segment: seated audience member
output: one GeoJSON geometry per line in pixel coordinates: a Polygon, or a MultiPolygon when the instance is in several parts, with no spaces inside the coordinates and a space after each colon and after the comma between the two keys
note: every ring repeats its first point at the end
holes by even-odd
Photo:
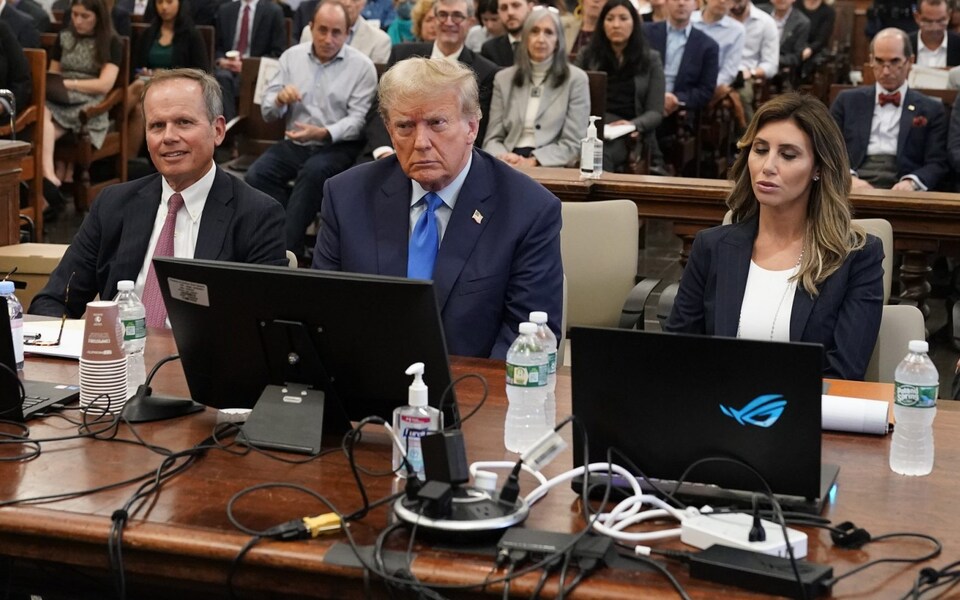
{"type": "MultiPolygon", "coordinates": [[[[13,92],[17,111],[20,112],[28,106],[32,99],[32,83],[30,67],[25,55],[14,34],[5,23],[0,22],[0,88],[7,89],[13,92]]],[[[0,116],[5,124],[9,122],[9,116],[4,108],[0,105],[0,116]]]]}
{"type": "Polygon", "coordinates": [[[193,68],[208,72],[210,68],[210,59],[204,39],[193,24],[187,0],[151,0],[153,19],[148,29],[139,36],[131,54],[131,70],[133,75],[127,95],[129,121],[128,134],[128,156],[138,157],[144,137],[143,115],[137,107],[146,79],[150,77],[155,69],[193,68]]]}
{"type": "Polygon", "coordinates": [[[531,12],[524,23],[515,65],[496,74],[488,129],[483,146],[484,150],[513,166],[536,166],[563,167],[579,158],[581,139],[585,136],[590,108],[589,83],[585,71],[568,64],[561,21],[558,13],[538,7],[531,12]]]}
{"type": "MultiPolygon", "coordinates": [[[[43,176],[55,187],[59,188],[66,173],[67,165],[54,165],[55,142],[68,132],[78,132],[81,126],[80,111],[101,102],[115,84],[122,58],[122,45],[112,26],[106,6],[102,0],[72,0],[69,24],[60,33],[50,53],[50,72],[61,73],[70,100],[70,104],[59,104],[47,98],[43,132],[43,176]]],[[[108,113],[102,113],[91,118],[85,125],[95,149],[102,146],[109,128],[108,113]]]]}
{"type": "Polygon", "coordinates": [[[132,16],[141,17],[144,22],[152,22],[156,16],[155,3],[148,0],[117,0],[116,4],[132,16]]]}
{"type": "Polygon", "coordinates": [[[513,66],[515,58],[515,50],[520,42],[520,35],[523,24],[527,16],[534,6],[533,0],[498,0],[498,12],[501,23],[506,32],[505,34],[489,40],[482,45],[481,54],[493,63],[502,67],[513,66]]]}
{"type": "Polygon", "coordinates": [[[401,43],[416,41],[417,39],[412,29],[412,12],[413,4],[412,0],[395,0],[395,17],[386,30],[387,33],[393,45],[401,43]]]}
{"type": "Polygon", "coordinates": [[[803,12],[794,9],[794,0],[773,0],[768,4],[763,4],[758,7],[771,14],[777,27],[779,36],[779,68],[788,68],[799,76],[799,69],[804,59],[804,52],[808,49],[810,30],[810,21],[803,12]]]}
{"type": "Polygon", "coordinates": [[[21,48],[40,48],[40,38],[39,31],[33,19],[27,14],[17,9],[9,2],[0,2],[0,21],[6,24],[14,34],[21,48]]]}
{"type": "Polygon", "coordinates": [[[823,0],[803,0],[799,4],[795,4],[796,8],[805,14],[810,21],[810,33],[808,46],[803,53],[802,78],[808,82],[817,68],[827,60],[827,53],[834,29],[836,17],[836,10],[829,4],[823,0]]]}
{"type": "MultiPolygon", "coordinates": [[[[351,47],[358,50],[369,58],[375,63],[385,64],[389,58],[392,44],[388,34],[367,22],[360,13],[367,0],[355,0],[342,2],[348,18],[348,31],[346,43],[351,47]]],[[[301,31],[300,43],[312,43],[313,37],[311,24],[312,20],[308,18],[305,25],[297,31],[301,31]]],[[[298,7],[298,16],[302,10],[309,10],[311,14],[315,13],[319,0],[307,0],[298,7]]]]}
{"type": "Polygon", "coordinates": [[[465,46],[475,53],[480,53],[482,45],[487,41],[494,38],[505,34],[506,32],[500,20],[498,9],[498,0],[479,0],[477,8],[480,23],[474,26],[469,30],[465,42],[465,46]]]}
{"type": "Polygon", "coordinates": [[[690,20],[695,0],[666,0],[667,17],[666,21],[644,24],[644,33],[649,41],[650,47],[659,53],[663,61],[666,92],[664,106],[664,116],[669,116],[681,109],[698,110],[705,108],[713,96],[719,70],[718,62],[719,46],[712,38],[693,26],[690,20]]]}
{"type": "Polygon", "coordinates": [[[163,327],[166,315],[151,257],[168,256],[280,265],[287,264],[282,241],[282,209],[275,201],[218,168],[213,161],[214,147],[223,141],[225,130],[219,85],[209,74],[197,70],[181,69],[159,72],[146,84],[141,107],[147,124],[147,147],[159,173],[104,189],[96,199],[71,244],[45,286],[32,302],[29,311],[33,314],[79,318],[85,313],[86,304],[97,296],[106,299],[115,297],[118,280],[133,280],[146,308],[147,326],[163,327]],[[65,292],[69,284],[69,297],[66,305],[65,292]]]}
{"type": "Polygon", "coordinates": [[[641,13],[642,20],[646,23],[651,23],[664,21],[667,19],[666,0],[648,0],[649,11],[645,10],[648,7],[641,7],[645,9],[641,13]]]}
{"type": "Polygon", "coordinates": [[[436,40],[439,26],[434,10],[435,0],[418,0],[411,11],[412,31],[417,40],[424,42],[432,42],[436,40]]]}
{"type": "Polygon", "coordinates": [[[45,8],[35,0],[6,0],[6,3],[11,5],[21,12],[28,15],[33,21],[35,29],[40,33],[45,33],[49,31],[51,26],[51,22],[50,17],[45,8]]]}
{"type": "Polygon", "coordinates": [[[503,359],[517,334],[519,323],[527,320],[530,310],[546,310],[553,333],[560,334],[563,276],[560,251],[560,202],[555,196],[521,172],[473,146],[479,128],[480,108],[475,73],[463,64],[439,59],[411,58],[397,63],[380,79],[379,104],[397,155],[360,165],[327,181],[312,267],[322,269],[432,279],[445,332],[447,348],[450,354],[503,359]]]}
{"type": "Polygon", "coordinates": [[[871,66],[876,76],[876,85],[844,90],[838,96],[830,109],[842,132],[851,165],[855,172],[853,183],[854,189],[874,187],[908,191],[935,189],[948,171],[946,155],[947,122],[942,102],[908,88],[907,79],[913,60],[913,54],[907,34],[898,29],[884,29],[876,35],[870,45],[871,66]]]}
{"type": "Polygon", "coordinates": [[[236,116],[240,76],[243,58],[262,57],[278,58],[286,48],[286,36],[283,12],[279,6],[268,0],[235,0],[226,2],[219,7],[216,18],[215,59],[215,76],[223,91],[224,115],[228,122],[236,116]],[[227,52],[235,53],[228,57],[227,52]]]}
{"type": "Polygon", "coordinates": [[[246,175],[246,182],[280,202],[286,208],[286,248],[300,254],[303,246],[303,235],[320,208],[321,192],[326,179],[344,170],[354,163],[363,143],[361,138],[366,116],[376,92],[377,78],[375,67],[368,57],[345,43],[348,29],[346,7],[337,0],[326,0],[317,7],[312,24],[313,41],[292,47],[281,55],[279,70],[266,87],[260,110],[266,122],[284,118],[287,126],[286,139],[272,146],[252,164],[246,175]],[[291,193],[287,187],[290,179],[296,179],[291,193]]]}
{"type": "Polygon", "coordinates": [[[691,21],[695,27],[708,35],[717,43],[719,48],[718,61],[719,68],[716,85],[725,94],[734,82],[740,67],[745,39],[745,29],[742,24],[728,15],[728,0],[702,0],[702,10],[694,12],[691,17],[691,21]]]}
{"type": "Polygon", "coordinates": [[[942,68],[960,66],[960,34],[947,30],[952,10],[948,0],[921,0],[915,5],[914,18],[919,26],[919,30],[909,35],[912,46],[916,51],[916,64],[921,66],[942,68]]]}
{"type": "MultiPolygon", "coordinates": [[[[479,134],[476,139],[477,146],[482,145],[486,130],[495,74],[499,69],[495,64],[465,47],[464,43],[473,15],[472,1],[464,0],[436,0],[433,10],[437,28],[437,37],[434,43],[408,43],[394,46],[387,66],[392,66],[398,62],[411,57],[443,58],[464,64],[474,72],[478,83],[482,115],[479,134]]],[[[381,113],[375,103],[367,118],[365,134],[367,143],[361,154],[361,161],[381,158],[392,154],[391,139],[381,117],[381,113]]]]}
{"type": "Polygon", "coordinates": [[[222,4],[231,0],[192,0],[191,5],[191,15],[196,25],[216,26],[216,16],[219,9],[222,4]]]}
{"type": "Polygon", "coordinates": [[[580,0],[581,4],[578,8],[579,18],[568,18],[563,20],[568,55],[577,56],[580,51],[588,45],[592,35],[600,22],[600,14],[605,4],[605,0],[580,0]]]}
{"type": "Polygon", "coordinates": [[[698,232],[665,330],[670,331],[777,341],[799,341],[823,344],[825,354],[824,377],[862,380],[876,342],[882,311],[883,294],[882,243],[851,223],[849,168],[840,133],[823,104],[815,97],[790,93],[777,96],[761,106],[738,145],[741,150],[732,168],[734,187],[726,201],[733,214],[733,224],[698,232]]]}
{"type": "MultiPolygon", "coordinates": [[[[660,56],[647,45],[640,18],[630,0],[609,0],[600,13],[599,26],[577,59],[577,65],[586,70],[606,72],[607,76],[607,101],[604,122],[609,125],[634,124],[644,147],[663,119],[665,91],[664,75],[660,56]]],[[[622,171],[626,165],[629,151],[628,144],[634,145],[627,135],[604,143],[604,171],[622,171]]]]}
{"type": "Polygon", "coordinates": [[[373,26],[381,30],[386,30],[392,23],[396,16],[395,8],[393,0],[367,0],[361,12],[362,17],[373,26]]]}
{"type": "Polygon", "coordinates": [[[730,15],[744,25],[746,34],[740,69],[743,75],[744,83],[739,92],[747,121],[752,118],[755,86],[765,78],[771,78],[779,72],[779,36],[776,24],[772,16],[754,6],[750,0],[731,0],[730,15]]]}

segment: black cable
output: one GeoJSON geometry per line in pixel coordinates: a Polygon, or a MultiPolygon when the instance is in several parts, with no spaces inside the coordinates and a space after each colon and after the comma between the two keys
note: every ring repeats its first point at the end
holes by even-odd
{"type": "Polygon", "coordinates": [[[686,600],[691,600],[686,591],[672,573],[664,566],[659,562],[649,557],[636,554],[633,550],[633,547],[617,542],[618,547],[629,549],[630,553],[622,552],[618,552],[619,556],[642,563],[655,569],[667,579],[677,592],[681,599],[686,600]]]}
{"type": "MultiPolygon", "coordinates": [[[[457,384],[467,379],[477,379],[481,384],[483,388],[483,394],[480,401],[465,417],[461,417],[458,408],[454,413],[456,420],[455,422],[444,426],[444,430],[455,429],[460,429],[461,425],[475,415],[485,403],[488,396],[489,390],[488,385],[485,378],[478,374],[469,373],[461,376],[453,380],[445,389],[441,396],[438,409],[442,415],[446,402],[451,398],[450,394],[455,388],[457,384]]],[[[457,402],[454,396],[451,402],[457,402]]]]}
{"type": "Polygon", "coordinates": [[[235,575],[243,559],[263,538],[260,536],[252,536],[233,559],[229,568],[226,581],[228,594],[231,599],[236,600],[238,597],[233,583],[235,575]]]}
{"type": "Polygon", "coordinates": [[[917,563],[926,561],[939,556],[942,550],[942,545],[940,541],[932,536],[926,534],[910,532],[894,532],[873,537],[868,543],[876,542],[901,537],[910,537],[917,538],[929,541],[934,544],[934,549],[923,556],[910,558],[898,557],[877,559],[856,567],[848,571],[825,582],[823,585],[830,587],[842,580],[873,566],[884,563],[917,563]]]}
{"type": "Polygon", "coordinates": [[[564,555],[558,582],[558,593],[556,597],[557,600],[563,600],[564,596],[566,575],[572,558],[572,552],[573,548],[571,547],[564,555]]]}

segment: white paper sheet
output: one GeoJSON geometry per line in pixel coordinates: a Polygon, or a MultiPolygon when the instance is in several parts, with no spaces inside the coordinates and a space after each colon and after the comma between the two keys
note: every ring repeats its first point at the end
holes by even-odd
{"type": "Polygon", "coordinates": [[[824,394],[822,398],[822,429],[827,430],[884,435],[889,432],[889,403],[885,401],[872,400],[857,398],[836,396],[824,394]]]}
{"type": "MultiPolygon", "coordinates": [[[[79,359],[82,349],[84,326],[84,319],[68,319],[65,323],[63,333],[60,344],[56,346],[33,346],[24,344],[24,353],[37,355],[79,359]]],[[[39,332],[41,340],[51,341],[56,340],[60,326],[60,319],[41,319],[29,318],[25,321],[23,330],[25,339],[35,338],[39,332]]]]}

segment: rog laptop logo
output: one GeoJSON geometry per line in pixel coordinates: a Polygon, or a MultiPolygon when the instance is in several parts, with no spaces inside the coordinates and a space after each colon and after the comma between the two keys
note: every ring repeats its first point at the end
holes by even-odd
{"type": "Polygon", "coordinates": [[[782,395],[776,394],[760,395],[741,409],[734,409],[720,404],[721,411],[726,415],[734,419],[741,425],[750,425],[767,428],[772,426],[779,418],[785,409],[787,402],[782,395]]]}

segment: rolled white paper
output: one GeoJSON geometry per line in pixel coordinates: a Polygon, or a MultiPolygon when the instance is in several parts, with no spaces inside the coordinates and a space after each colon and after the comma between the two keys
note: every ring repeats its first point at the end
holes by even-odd
{"type": "Polygon", "coordinates": [[[822,429],[827,430],[884,435],[888,432],[889,418],[888,420],[889,403],[885,401],[872,400],[857,398],[836,396],[824,394],[822,398],[822,429]]]}

